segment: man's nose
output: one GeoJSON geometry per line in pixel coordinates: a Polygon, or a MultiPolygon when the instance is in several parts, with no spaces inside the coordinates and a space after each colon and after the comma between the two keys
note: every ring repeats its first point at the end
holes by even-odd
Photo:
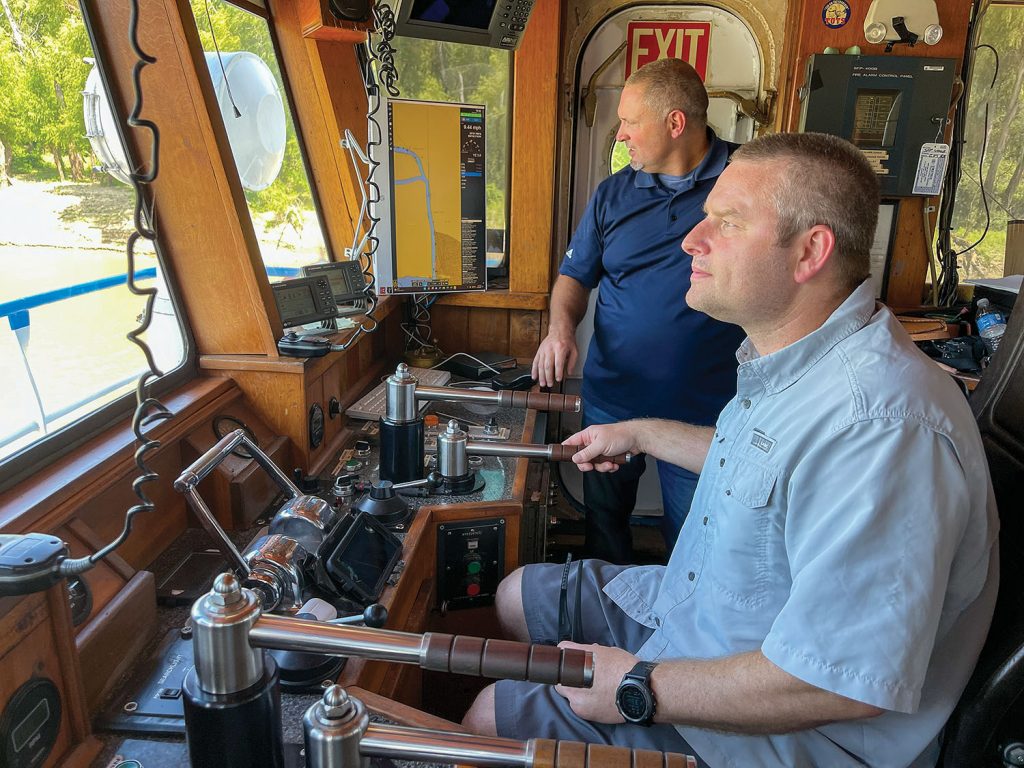
{"type": "Polygon", "coordinates": [[[705,219],[693,227],[683,240],[681,244],[682,250],[692,256],[698,255],[704,252],[704,245],[703,230],[707,220],[705,219]]]}

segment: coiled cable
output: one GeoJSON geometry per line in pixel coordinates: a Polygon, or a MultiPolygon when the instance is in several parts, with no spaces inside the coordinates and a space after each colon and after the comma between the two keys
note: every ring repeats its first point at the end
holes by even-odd
{"type": "Polygon", "coordinates": [[[132,72],[134,104],[126,123],[134,128],[148,130],[152,136],[148,170],[135,168],[129,176],[135,193],[134,220],[135,230],[127,240],[127,287],[135,296],[146,296],[145,307],[137,327],[127,333],[127,339],[142,350],[148,367],[139,377],[136,387],[136,407],[132,420],[132,428],[137,444],[134,457],[139,473],[132,483],[133,491],[140,501],[126,511],[123,529],[115,539],[90,556],[64,560],[60,566],[60,575],[73,576],[88,570],[122,544],[131,532],[134,518],[137,514],[155,509],[155,505],[146,493],[144,486],[158,479],[158,474],[147,466],[146,457],[160,447],[160,442],[149,438],[144,429],[174,416],[159,400],[149,395],[149,382],[163,374],[157,367],[151,350],[141,336],[150,327],[157,291],[156,287],[142,288],[135,283],[135,246],[141,237],[152,242],[156,240],[155,221],[155,205],[146,206],[143,185],[152,184],[159,172],[159,128],[151,121],[140,118],[143,106],[141,74],[146,65],[155,63],[157,59],[142,51],[138,38],[139,0],[131,0],[128,39],[137,59],[132,72]]]}

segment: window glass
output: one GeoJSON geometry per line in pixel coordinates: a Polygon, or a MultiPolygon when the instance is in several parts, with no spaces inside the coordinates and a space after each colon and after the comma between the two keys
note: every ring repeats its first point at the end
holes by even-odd
{"type": "MultiPolygon", "coordinates": [[[[101,80],[93,65],[93,54],[78,4],[48,0],[5,0],[0,18],[0,394],[0,462],[50,435],[61,441],[65,428],[133,389],[136,378],[147,365],[143,354],[124,334],[138,325],[145,301],[127,291],[125,245],[133,226],[134,190],[124,182],[127,165],[101,80]]],[[[160,286],[153,324],[146,336],[164,373],[181,366],[185,356],[184,336],[162,279],[155,251],[142,239],[135,250],[141,286],[160,286]]]]}
{"type": "Polygon", "coordinates": [[[511,53],[504,50],[472,45],[403,37],[397,37],[392,43],[396,50],[395,61],[401,98],[455,103],[482,104],[486,107],[485,163],[487,198],[487,263],[490,270],[504,265],[507,251],[507,186],[509,155],[509,94],[511,90],[511,53]]]}
{"type": "Polygon", "coordinates": [[[964,251],[958,259],[962,278],[1002,277],[1005,254],[1007,221],[1024,219],[1024,108],[1021,97],[1024,80],[1024,7],[993,4],[983,16],[970,86],[962,175],[957,191],[951,245],[956,252],[964,251]],[[986,234],[986,214],[981,192],[983,183],[991,219],[986,234]],[[980,155],[985,134],[986,106],[988,111],[988,130],[984,158],[980,155]],[[998,74],[994,73],[997,59],[985,45],[994,46],[999,56],[998,74]]]}
{"type": "Polygon", "coordinates": [[[328,261],[328,253],[303,159],[286,91],[267,20],[222,0],[190,0],[207,63],[263,259],[271,280],[299,275],[301,266],[328,261]]]}

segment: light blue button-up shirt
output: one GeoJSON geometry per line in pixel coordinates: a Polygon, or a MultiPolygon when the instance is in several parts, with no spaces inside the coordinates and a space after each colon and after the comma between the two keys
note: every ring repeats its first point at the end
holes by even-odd
{"type": "Polygon", "coordinates": [[[640,659],[715,658],[758,650],[786,672],[813,685],[888,710],[882,716],[781,735],[736,735],[683,726],[677,729],[710,766],[922,766],[936,763],[938,736],[972,670],[989,625],[997,587],[996,508],[980,437],[966,400],[952,381],[916,348],[888,310],[875,304],[870,285],[864,282],[816,332],[775,353],[760,357],[747,339],[739,350],[738,392],[720,416],[689,516],[667,566],[629,568],[604,589],[627,614],[656,631],[638,653],[640,659]]]}

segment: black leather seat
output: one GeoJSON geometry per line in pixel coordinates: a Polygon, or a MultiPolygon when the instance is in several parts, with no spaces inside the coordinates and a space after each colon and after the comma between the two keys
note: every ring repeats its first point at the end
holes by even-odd
{"type": "Polygon", "coordinates": [[[969,768],[973,766],[1024,766],[1024,569],[1021,562],[1024,551],[1024,372],[1024,304],[1019,299],[999,348],[970,401],[979,425],[990,469],[1000,516],[1000,587],[993,625],[975,671],[944,733],[942,768],[969,768]]]}

